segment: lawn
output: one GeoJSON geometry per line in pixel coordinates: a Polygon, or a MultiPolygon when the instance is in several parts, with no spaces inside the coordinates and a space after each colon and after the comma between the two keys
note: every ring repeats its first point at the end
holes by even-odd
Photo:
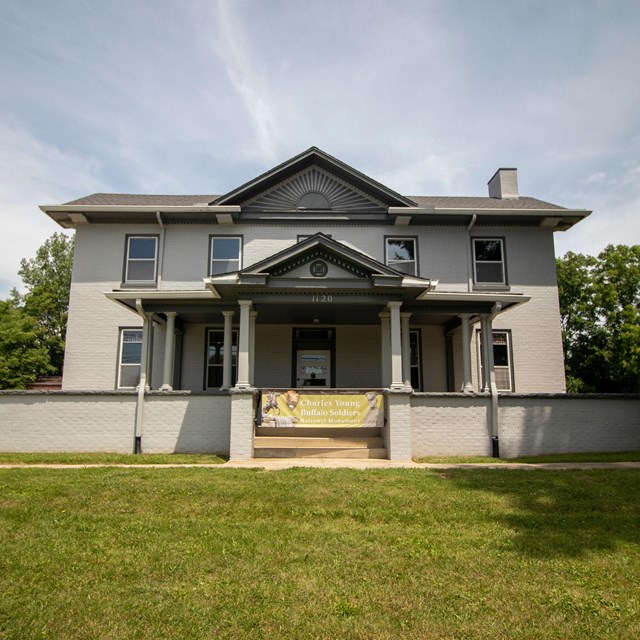
{"type": "Polygon", "coordinates": [[[274,472],[222,469],[10,469],[0,470],[0,639],[56,639],[301,638],[557,639],[640,638],[640,470],[550,472],[502,470],[348,470],[296,469],[274,472]]]}

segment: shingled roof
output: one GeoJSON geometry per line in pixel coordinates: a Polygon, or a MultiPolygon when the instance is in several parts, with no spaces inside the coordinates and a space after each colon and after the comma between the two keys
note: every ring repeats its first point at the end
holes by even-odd
{"type": "MultiPolygon", "coordinates": [[[[460,209],[498,209],[521,210],[563,210],[566,208],[534,198],[522,196],[518,198],[504,199],[485,197],[429,196],[407,196],[421,207],[426,207],[460,209]]],[[[222,196],[213,194],[197,195],[128,194],[95,193],[66,203],[67,205],[144,206],[190,206],[206,203],[213,203],[222,196]]]]}

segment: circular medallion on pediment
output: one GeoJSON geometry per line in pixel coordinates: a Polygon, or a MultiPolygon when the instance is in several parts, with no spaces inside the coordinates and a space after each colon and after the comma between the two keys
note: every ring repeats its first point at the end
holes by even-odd
{"type": "Polygon", "coordinates": [[[316,260],[310,264],[310,272],[312,276],[318,278],[327,276],[328,271],[328,267],[327,263],[322,260],[316,260]]]}

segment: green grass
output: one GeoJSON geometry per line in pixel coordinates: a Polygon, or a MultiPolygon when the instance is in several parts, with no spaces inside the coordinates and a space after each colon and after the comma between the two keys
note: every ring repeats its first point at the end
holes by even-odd
{"type": "Polygon", "coordinates": [[[488,457],[474,456],[476,457],[464,456],[428,456],[417,458],[415,462],[426,463],[446,464],[465,463],[494,463],[498,464],[511,463],[569,463],[592,462],[640,462],[640,451],[632,451],[630,452],[579,453],[574,453],[552,454],[536,456],[530,456],[507,459],[499,459],[488,457]]]}
{"type": "Polygon", "coordinates": [[[0,464],[204,464],[221,464],[227,461],[227,458],[215,455],[203,454],[136,454],[96,453],[0,453],[0,464]]]}
{"type": "Polygon", "coordinates": [[[103,468],[99,469],[0,469],[0,638],[4,640],[57,639],[310,638],[389,639],[402,638],[456,639],[639,638],[640,630],[640,470],[540,472],[497,470],[347,470],[293,469],[285,471],[103,468]]]}

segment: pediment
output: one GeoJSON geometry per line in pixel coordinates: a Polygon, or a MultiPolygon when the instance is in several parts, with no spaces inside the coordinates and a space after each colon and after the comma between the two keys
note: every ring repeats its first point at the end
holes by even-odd
{"type": "Polygon", "coordinates": [[[261,193],[255,197],[241,204],[242,210],[248,212],[273,211],[298,211],[302,213],[316,211],[355,212],[360,211],[384,213],[387,208],[383,202],[317,165],[312,165],[261,193]]]}
{"type": "MultiPolygon", "coordinates": [[[[360,252],[321,233],[317,233],[303,241],[259,263],[250,266],[242,270],[239,274],[267,274],[271,277],[311,277],[326,278],[331,277],[342,278],[346,277],[366,279],[378,275],[401,279],[401,274],[372,258],[360,252]],[[326,267],[326,273],[314,276],[310,271],[311,265],[318,262],[323,263],[326,267]]],[[[315,272],[320,274],[323,269],[319,269],[315,272]]]]}
{"type": "Polygon", "coordinates": [[[240,205],[243,211],[254,213],[258,211],[305,211],[299,206],[320,210],[328,202],[330,211],[385,211],[390,207],[416,207],[414,202],[316,147],[312,147],[235,189],[211,203],[217,205],[240,205]]]}

